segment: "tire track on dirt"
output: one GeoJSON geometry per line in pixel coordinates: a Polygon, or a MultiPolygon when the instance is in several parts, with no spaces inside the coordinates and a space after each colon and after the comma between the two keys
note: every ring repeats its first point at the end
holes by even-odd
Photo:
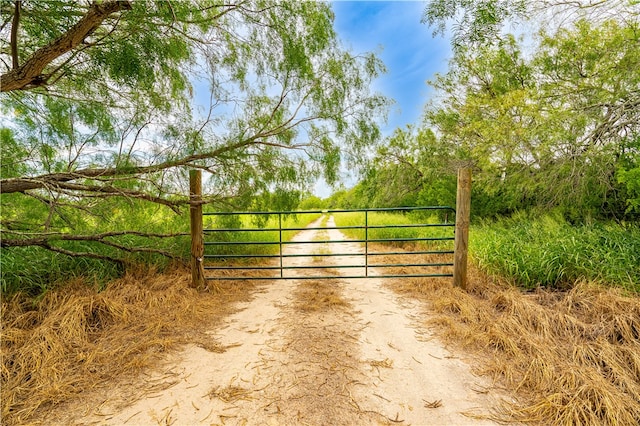
{"type": "MultiPolygon", "coordinates": [[[[375,279],[375,272],[369,271],[371,278],[345,280],[344,297],[358,310],[354,312],[354,319],[360,327],[358,346],[361,370],[366,377],[353,395],[362,410],[376,412],[383,418],[397,424],[432,425],[496,425],[485,418],[496,404],[496,398],[500,397],[488,381],[472,374],[468,365],[448,350],[433,336],[418,332],[415,326],[425,315],[425,308],[416,302],[402,299],[386,287],[384,279],[375,279]]],[[[340,253],[363,253],[363,248],[357,243],[337,243],[333,250],[340,253]]],[[[364,265],[363,256],[341,256],[331,259],[336,264],[364,265]]],[[[330,240],[348,240],[345,235],[336,229],[328,231],[330,240]]],[[[335,226],[335,221],[331,217],[326,225],[330,228],[335,226]]],[[[356,272],[350,269],[349,274],[356,272]]]]}
{"type": "MultiPolygon", "coordinates": [[[[287,298],[277,305],[280,311],[273,329],[285,331],[276,338],[265,341],[265,347],[260,352],[261,361],[253,366],[260,372],[253,379],[252,396],[236,402],[233,417],[233,424],[321,425],[340,424],[387,424],[386,419],[373,411],[366,412],[359,407],[353,396],[355,386],[362,385],[366,379],[360,368],[358,344],[360,327],[354,317],[354,308],[343,296],[344,285],[337,280],[294,280],[289,283],[287,298]],[[254,394],[259,388],[259,396],[254,394]]],[[[306,254],[310,250],[306,244],[291,244],[287,249],[288,253],[306,254]]],[[[310,241],[318,238],[317,231],[304,231],[295,237],[297,241],[310,241]]],[[[289,259],[289,265],[294,266],[308,265],[311,259],[306,257],[289,259]]],[[[296,270],[293,274],[309,276],[310,271],[296,270]]],[[[323,264],[322,260],[314,259],[315,266],[323,264]]],[[[318,245],[315,250],[322,252],[326,249],[318,245]]],[[[320,274],[332,273],[325,269],[320,274]]],[[[318,226],[319,221],[309,226],[318,226]]]]}

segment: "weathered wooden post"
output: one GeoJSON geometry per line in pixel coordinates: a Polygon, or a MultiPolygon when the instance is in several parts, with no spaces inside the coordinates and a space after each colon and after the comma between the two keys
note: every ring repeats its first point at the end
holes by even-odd
{"type": "Polygon", "coordinates": [[[204,252],[203,232],[202,199],[202,174],[200,170],[190,170],[189,174],[190,180],[190,219],[191,241],[191,264],[192,278],[191,287],[201,290],[204,288],[204,266],[203,262],[204,252]]]}
{"type": "Polygon", "coordinates": [[[458,170],[457,185],[456,213],[454,251],[454,261],[453,282],[454,286],[467,290],[467,261],[469,234],[470,212],[471,190],[471,170],[468,168],[462,168],[458,170]]]}

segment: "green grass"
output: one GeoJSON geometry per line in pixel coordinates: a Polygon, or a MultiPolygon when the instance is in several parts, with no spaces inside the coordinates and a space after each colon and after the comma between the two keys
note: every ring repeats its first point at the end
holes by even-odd
{"type": "MultiPolygon", "coordinates": [[[[472,224],[470,234],[470,259],[486,272],[503,277],[520,287],[530,289],[538,287],[567,288],[582,280],[599,282],[605,285],[619,287],[635,292],[640,292],[640,224],[595,223],[586,225],[571,225],[559,217],[518,214],[510,218],[476,224],[472,224]]],[[[452,228],[387,228],[389,229],[369,229],[369,238],[407,238],[451,235],[452,228]]],[[[425,219],[410,215],[369,212],[369,225],[394,225],[410,223],[434,223],[439,221],[436,217],[425,219]]],[[[334,215],[337,226],[359,226],[364,224],[364,213],[338,213],[334,215]]],[[[364,230],[343,230],[350,238],[364,239],[364,230]]],[[[449,248],[454,246],[451,242],[447,242],[449,248]]]]}
{"type": "Polygon", "coordinates": [[[598,281],[605,284],[640,292],[640,227],[636,224],[597,223],[577,226],[571,225],[561,219],[549,216],[534,218],[523,215],[515,215],[514,217],[472,226],[470,240],[470,249],[473,260],[486,272],[505,277],[523,288],[530,289],[540,286],[555,288],[564,288],[572,286],[578,280],[598,281]]]}
{"type": "MultiPolygon", "coordinates": [[[[72,257],[36,246],[3,248],[0,258],[0,289],[3,295],[21,292],[36,296],[59,284],[81,276],[100,287],[110,280],[121,275],[125,265],[115,262],[86,257],[72,257]]],[[[101,203],[96,208],[96,216],[87,215],[72,209],[63,210],[68,222],[54,224],[53,232],[67,233],[81,235],[93,235],[106,232],[132,230],[154,234],[189,233],[189,214],[176,215],[164,207],[151,205],[135,200],[124,202],[116,202],[111,199],[111,203],[101,203]]],[[[171,264],[171,260],[161,255],[147,252],[127,252],[101,243],[89,241],[70,241],[52,240],[51,245],[67,251],[88,253],[122,259],[129,265],[138,264],[153,266],[161,269],[171,264]]],[[[129,235],[106,238],[109,243],[131,247],[144,247],[166,251],[179,258],[188,259],[190,244],[188,235],[169,238],[147,238],[129,235]]],[[[18,220],[28,223],[36,224],[41,222],[48,212],[39,205],[30,205],[23,200],[14,198],[3,198],[3,220],[18,220]]],[[[9,231],[7,238],[14,238],[9,231]]]]}
{"type": "MultiPolygon", "coordinates": [[[[256,229],[279,228],[279,220],[277,215],[234,215],[230,216],[205,216],[204,228],[215,229],[227,228],[240,229],[256,229]]],[[[217,232],[205,232],[205,241],[212,242],[280,242],[280,234],[278,230],[255,231],[241,231],[217,232]]],[[[265,254],[275,254],[279,252],[279,244],[249,244],[219,245],[205,245],[205,255],[242,255],[265,254]]],[[[304,227],[321,216],[318,212],[317,214],[303,214],[282,216],[282,228],[300,228],[304,227]]],[[[289,241],[300,231],[282,231],[282,241],[289,241]]]]}
{"type": "MultiPolygon", "coordinates": [[[[368,240],[383,239],[420,238],[430,238],[453,237],[453,227],[414,227],[410,228],[396,227],[389,228],[378,228],[368,229],[368,240]]],[[[422,223],[423,224],[430,224],[443,223],[435,216],[420,216],[413,214],[390,213],[384,212],[369,212],[367,220],[369,226],[388,225],[402,225],[422,223]]],[[[334,213],[334,218],[337,226],[365,226],[365,212],[349,212],[347,213],[334,213]]],[[[365,229],[346,229],[341,231],[348,236],[355,239],[365,239],[365,229]]],[[[453,241],[431,242],[419,243],[426,246],[442,248],[453,247],[453,241]]],[[[398,246],[404,245],[403,242],[389,242],[388,244],[398,246]]]]}

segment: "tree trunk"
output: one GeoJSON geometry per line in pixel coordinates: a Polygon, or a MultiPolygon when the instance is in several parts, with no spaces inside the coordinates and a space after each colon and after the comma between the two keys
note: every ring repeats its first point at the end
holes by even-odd
{"type": "Polygon", "coordinates": [[[128,0],[109,1],[92,3],[85,15],[65,33],[47,45],[42,47],[32,54],[30,58],[22,65],[0,76],[0,91],[5,92],[27,89],[45,85],[49,76],[43,73],[44,68],[57,58],[74,49],[96,30],[109,15],[122,10],[129,10],[133,7],[128,0]]]}

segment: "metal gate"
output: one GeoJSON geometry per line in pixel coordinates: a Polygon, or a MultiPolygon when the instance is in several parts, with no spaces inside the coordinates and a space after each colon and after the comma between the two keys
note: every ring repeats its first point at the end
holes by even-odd
{"type": "Polygon", "coordinates": [[[449,277],[453,276],[453,250],[455,208],[447,206],[380,208],[372,209],[287,211],[265,212],[228,212],[202,213],[205,218],[209,216],[210,227],[204,227],[204,270],[209,271],[204,278],[208,280],[318,279],[355,278],[449,277]],[[285,226],[285,219],[292,216],[310,215],[328,218],[343,213],[355,213],[363,215],[361,224],[346,226],[285,226]],[[412,223],[407,219],[407,223],[384,225],[370,223],[372,213],[394,213],[404,217],[410,212],[439,213],[444,220],[439,223],[412,223]],[[288,238],[290,234],[306,231],[344,231],[358,232],[361,237],[355,238],[297,240],[288,238]],[[411,235],[384,237],[379,234],[390,232],[397,234],[400,229],[410,230],[402,233],[411,235]],[[334,245],[335,249],[328,252],[313,250],[320,245],[326,247],[334,245]],[[316,264],[318,259],[333,258],[333,264],[316,264]],[[242,272],[250,270],[265,272],[257,276],[248,276],[242,272]],[[405,267],[420,268],[419,273],[402,271],[405,267]],[[427,255],[437,256],[437,261],[419,260],[427,255]],[[349,270],[335,275],[327,274],[327,270],[349,270]],[[232,239],[238,233],[244,233],[243,241],[232,239]],[[295,262],[295,259],[314,259],[314,262],[295,262]],[[395,248],[406,244],[410,244],[408,251],[395,248]],[[250,220],[258,222],[258,226],[246,226],[250,220]],[[220,222],[235,223],[231,226],[219,226],[220,222]],[[249,259],[267,261],[246,264],[249,259]],[[392,263],[383,263],[385,257],[393,259],[392,263]],[[359,250],[353,249],[353,243],[362,246],[359,250]],[[351,252],[340,252],[350,247],[351,252]],[[305,269],[305,274],[295,273],[305,269]],[[310,274],[313,269],[316,274],[310,274]]]}
{"type": "MultiPolygon", "coordinates": [[[[364,265],[313,265],[313,268],[305,265],[286,265],[284,259],[299,257],[329,256],[340,256],[345,254],[339,253],[288,253],[282,249],[290,244],[305,244],[301,241],[293,242],[283,237],[283,232],[304,231],[309,228],[295,227],[283,227],[283,217],[289,214],[334,214],[351,211],[344,210],[293,212],[241,212],[203,213],[202,184],[202,175],[200,170],[190,170],[190,219],[191,241],[191,286],[200,290],[204,289],[204,280],[267,279],[279,278],[272,275],[256,277],[220,275],[205,276],[205,270],[221,273],[239,272],[250,269],[259,271],[272,270],[279,270],[280,278],[306,278],[302,276],[289,277],[284,272],[293,269],[320,269],[361,268],[362,273],[356,273],[340,277],[364,278],[374,275],[378,277],[426,277],[453,276],[453,285],[463,289],[467,289],[467,260],[471,191],[471,169],[461,167],[458,171],[456,201],[456,208],[448,207],[411,207],[384,209],[351,210],[364,213],[364,224],[351,227],[332,227],[336,230],[353,228],[364,229],[364,238],[340,241],[308,241],[307,244],[364,244],[364,253],[348,253],[347,256],[362,256],[364,265]],[[455,224],[446,220],[442,223],[434,224],[425,223],[398,225],[370,225],[368,215],[372,212],[390,211],[405,212],[413,210],[444,210],[455,214],[455,224]],[[203,229],[203,216],[228,216],[230,215],[265,215],[278,218],[278,227],[215,227],[203,229]],[[394,227],[415,228],[441,228],[450,230],[450,234],[445,236],[424,236],[401,238],[371,238],[370,232],[374,232],[378,229],[394,227]],[[438,255],[453,255],[453,262],[426,262],[422,263],[409,261],[387,264],[371,263],[369,259],[384,255],[405,256],[429,254],[438,255]],[[440,244],[454,241],[453,248],[422,249],[403,251],[371,251],[369,246],[373,243],[392,244],[403,242],[412,242],[416,244],[440,244]],[[269,246],[277,245],[277,252],[255,253],[205,253],[205,245],[222,247],[236,245],[254,246],[258,245],[269,246]],[[245,232],[260,233],[278,231],[278,240],[253,241],[249,242],[224,240],[215,236],[222,233],[245,232]],[[445,272],[412,274],[393,273],[385,274],[375,272],[384,268],[421,267],[427,268],[446,267],[453,265],[452,273],[445,272]],[[262,258],[267,261],[279,258],[278,265],[265,265],[237,266],[229,263],[243,258],[262,258]],[[205,260],[217,258],[223,265],[205,265],[205,260]],[[208,241],[204,241],[206,234],[208,241]]],[[[337,277],[324,275],[309,278],[337,277]]]]}

